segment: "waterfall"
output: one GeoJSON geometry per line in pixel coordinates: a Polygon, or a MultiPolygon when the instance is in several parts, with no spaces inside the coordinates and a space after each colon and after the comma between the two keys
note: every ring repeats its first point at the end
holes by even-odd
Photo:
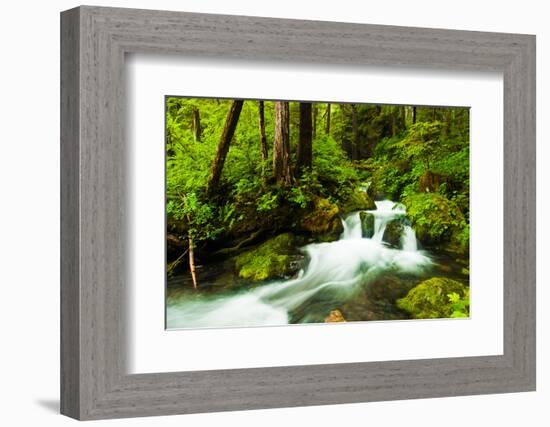
{"type": "Polygon", "coordinates": [[[402,234],[401,241],[402,249],[405,251],[416,251],[418,250],[417,246],[417,242],[416,235],[413,229],[409,226],[405,226],[403,236],[402,234]]]}
{"type": "Polygon", "coordinates": [[[362,238],[360,212],[354,212],[342,220],[344,230],[339,240],[334,242],[310,244],[302,248],[309,260],[307,267],[294,279],[273,282],[245,290],[237,294],[207,296],[173,302],[167,306],[167,324],[169,328],[225,327],[240,326],[279,325],[289,323],[289,313],[310,302],[322,305],[323,309],[338,301],[345,301],[353,296],[359,287],[364,286],[377,277],[386,272],[417,274],[422,272],[432,264],[430,259],[423,251],[418,251],[414,230],[409,226],[405,226],[401,242],[402,249],[391,248],[381,241],[388,221],[405,216],[405,206],[389,201],[376,202],[377,209],[367,211],[375,216],[375,232],[372,238],[362,238]]]}
{"type": "Polygon", "coordinates": [[[362,239],[362,230],[360,218],[360,212],[355,212],[347,217],[346,219],[342,220],[342,223],[344,230],[341,236],[341,240],[356,239],[362,239]]]}

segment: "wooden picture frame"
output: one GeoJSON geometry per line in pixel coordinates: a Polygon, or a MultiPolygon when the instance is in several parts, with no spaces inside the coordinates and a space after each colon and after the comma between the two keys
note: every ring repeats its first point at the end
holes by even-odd
{"type": "Polygon", "coordinates": [[[262,18],[83,6],[61,13],[61,413],[80,420],[331,404],[535,390],[535,36],[523,35],[262,18]],[[125,208],[124,58],[127,53],[155,53],[207,57],[347,65],[380,65],[396,67],[424,67],[453,70],[483,70],[503,72],[504,83],[504,334],[503,355],[433,359],[128,375],[125,369],[125,282],[127,278],[125,208]]]}

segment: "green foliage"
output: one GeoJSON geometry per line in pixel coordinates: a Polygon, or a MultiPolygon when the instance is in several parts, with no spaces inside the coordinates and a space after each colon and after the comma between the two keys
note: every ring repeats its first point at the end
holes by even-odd
{"type": "Polygon", "coordinates": [[[458,232],[453,235],[453,242],[456,246],[456,250],[461,253],[465,253],[469,251],[470,233],[470,228],[469,224],[465,224],[458,232]]]}
{"type": "Polygon", "coordinates": [[[448,299],[451,304],[451,308],[452,312],[450,317],[455,318],[460,318],[469,317],[469,288],[467,288],[462,296],[455,292],[453,292],[447,295],[448,299]]]}
{"type": "Polygon", "coordinates": [[[397,300],[397,306],[401,309],[409,313],[413,318],[420,319],[436,318],[465,317],[469,317],[469,288],[457,281],[441,277],[434,277],[421,283],[409,291],[405,297],[397,300]]]}
{"type": "Polygon", "coordinates": [[[371,193],[379,198],[389,198],[393,200],[401,200],[421,191],[420,184],[422,177],[428,173],[438,178],[438,182],[433,183],[436,187],[437,192],[457,204],[467,221],[469,217],[469,144],[468,111],[464,109],[438,109],[417,107],[417,121],[395,135],[383,138],[374,146],[372,158],[362,162],[363,180],[371,182],[371,193]]]}
{"type": "Polygon", "coordinates": [[[205,202],[193,191],[178,199],[169,200],[166,207],[167,217],[177,220],[183,220],[186,224],[186,228],[189,235],[198,240],[209,239],[215,238],[222,230],[220,228],[216,228],[213,221],[214,217],[214,209],[209,203],[205,202]]]}
{"type": "MultiPolygon", "coordinates": [[[[359,184],[358,174],[339,143],[332,136],[319,132],[313,142],[313,168],[304,171],[291,187],[280,187],[273,182],[271,171],[271,159],[263,163],[261,155],[257,102],[245,101],[233,139],[223,167],[220,190],[214,197],[206,199],[205,192],[210,170],[231,101],[200,99],[168,98],[166,122],[167,157],[166,178],[168,221],[178,220],[184,223],[184,228],[194,235],[197,240],[213,240],[230,234],[249,232],[251,227],[274,226],[274,224],[288,225],[293,219],[314,206],[314,200],[320,197],[336,202],[347,200],[359,184]],[[191,117],[193,109],[199,110],[202,134],[200,142],[195,141],[191,117]]],[[[272,102],[264,102],[267,144],[272,145],[274,123],[272,102]]],[[[291,119],[291,148],[294,153],[298,133],[298,128],[291,119]]],[[[291,103],[291,111],[296,118],[298,103],[291,103]]]]}
{"type": "Polygon", "coordinates": [[[395,149],[399,151],[401,156],[407,159],[414,159],[423,163],[426,169],[430,169],[430,164],[437,158],[439,153],[444,147],[440,140],[442,124],[439,122],[421,122],[413,125],[407,132],[404,138],[395,144],[395,149]]]}
{"type": "Polygon", "coordinates": [[[374,168],[369,180],[372,185],[372,191],[376,198],[387,198],[393,200],[398,200],[403,189],[410,182],[410,174],[404,174],[404,171],[393,162],[384,159],[371,162],[374,168]]]}
{"type": "Polygon", "coordinates": [[[356,170],[348,159],[340,144],[333,137],[323,134],[316,137],[313,143],[313,169],[316,173],[309,176],[309,185],[316,189],[320,196],[328,197],[336,201],[341,200],[345,200],[349,195],[359,184],[359,177],[356,170]]]}
{"type": "Polygon", "coordinates": [[[270,191],[263,194],[259,197],[256,209],[259,212],[268,212],[278,207],[278,195],[273,193],[270,191]]]}
{"type": "Polygon", "coordinates": [[[432,245],[450,242],[454,235],[460,236],[461,239],[467,238],[466,234],[467,224],[460,210],[456,204],[440,194],[434,193],[419,193],[406,197],[403,201],[407,209],[407,215],[411,221],[413,227],[419,240],[426,245],[432,245]]]}
{"type": "Polygon", "coordinates": [[[302,208],[304,208],[307,206],[309,199],[307,195],[303,190],[301,187],[293,187],[290,189],[290,193],[288,198],[289,202],[290,202],[302,208]]]}
{"type": "MultiPolygon", "coordinates": [[[[176,224],[180,234],[189,233],[198,245],[206,241],[223,241],[223,246],[230,246],[260,228],[274,233],[290,230],[307,233],[319,240],[332,240],[339,235],[341,226],[339,216],[357,210],[374,209],[373,199],[388,198],[397,201],[405,201],[419,238],[427,244],[451,243],[463,253],[469,242],[469,113],[467,109],[453,109],[416,107],[416,123],[412,123],[413,107],[368,105],[331,104],[331,133],[325,132],[327,104],[314,104],[315,111],[312,168],[303,170],[288,187],[277,185],[272,174],[272,147],[274,135],[274,102],[264,102],[265,130],[269,149],[267,161],[262,160],[257,101],[245,101],[222,171],[220,183],[214,194],[206,195],[206,186],[231,100],[180,98],[171,97],[166,99],[166,208],[169,227],[176,224]],[[439,179],[432,194],[419,194],[420,180],[428,172],[438,175],[439,179]],[[201,139],[195,138],[193,115],[198,112],[200,119],[201,139]],[[369,182],[368,194],[357,189],[369,182]],[[357,127],[353,121],[353,110],[357,113],[357,127]],[[321,199],[327,206],[318,206],[321,199]]],[[[298,102],[290,102],[290,164],[295,168],[299,129],[298,102]]]]}
{"type": "Polygon", "coordinates": [[[291,259],[290,255],[293,248],[293,235],[289,233],[285,233],[271,239],[256,248],[246,252],[240,255],[235,258],[235,266],[238,273],[239,277],[254,281],[260,281],[284,277],[289,270],[291,259]]]}

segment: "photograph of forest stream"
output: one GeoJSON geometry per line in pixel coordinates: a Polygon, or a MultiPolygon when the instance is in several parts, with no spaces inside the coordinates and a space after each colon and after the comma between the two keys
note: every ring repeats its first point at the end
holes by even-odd
{"type": "Polygon", "coordinates": [[[469,184],[470,108],[454,107],[200,98],[167,96],[165,100],[166,130],[166,323],[168,329],[274,326],[291,324],[470,317],[469,267],[469,184]]]}

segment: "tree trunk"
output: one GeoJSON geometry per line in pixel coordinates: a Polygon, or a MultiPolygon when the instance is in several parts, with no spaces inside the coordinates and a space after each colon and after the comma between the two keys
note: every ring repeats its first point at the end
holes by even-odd
{"type": "Polygon", "coordinates": [[[299,176],[304,169],[310,169],[312,166],[312,103],[300,103],[299,106],[300,115],[299,134],[299,138],[297,150],[296,176],[299,176]]]}
{"type": "Polygon", "coordinates": [[[396,135],[397,131],[396,126],[397,128],[396,117],[396,111],[394,106],[392,106],[390,107],[391,117],[391,129],[392,137],[394,137],[396,135]]]}
{"type": "Polygon", "coordinates": [[[312,104],[312,111],[313,115],[312,124],[312,136],[313,140],[316,136],[317,130],[317,119],[318,111],[317,104],[312,104]]]}
{"type": "Polygon", "coordinates": [[[192,126],[193,134],[195,142],[200,142],[201,138],[202,128],[201,130],[200,117],[200,113],[198,108],[194,107],[193,106],[192,113],[192,126]]]}
{"type": "Polygon", "coordinates": [[[211,194],[218,186],[226,157],[236,128],[243,104],[243,100],[234,100],[232,103],[228,112],[225,123],[215,157],[211,167],[211,170],[208,182],[208,193],[211,194]]]}
{"type": "Polygon", "coordinates": [[[285,186],[291,184],[290,157],[289,124],[289,102],[274,102],[275,116],[275,133],[273,151],[273,173],[277,182],[285,186]]]}
{"type": "Polygon", "coordinates": [[[330,134],[331,116],[331,104],[329,103],[327,103],[326,114],[326,119],[325,134],[329,135],[330,134]]]}
{"type": "Polygon", "coordinates": [[[351,146],[351,156],[352,160],[358,160],[359,133],[358,126],[358,115],[357,108],[355,104],[351,104],[352,114],[352,122],[353,134],[353,138],[351,146]]]}
{"type": "Polygon", "coordinates": [[[412,123],[415,124],[416,124],[417,114],[417,107],[415,106],[413,106],[412,115],[412,123]]]}
{"type": "Polygon", "coordinates": [[[451,131],[452,121],[452,110],[451,108],[447,108],[445,116],[445,133],[447,136],[450,135],[451,131]]]}
{"type": "Polygon", "coordinates": [[[197,281],[195,264],[194,253],[194,245],[193,240],[191,235],[189,234],[188,238],[189,248],[189,266],[192,278],[194,288],[197,289],[198,285],[197,281]]]}
{"type": "Polygon", "coordinates": [[[259,124],[259,128],[261,148],[261,152],[262,162],[266,162],[268,158],[268,148],[265,130],[265,124],[264,105],[264,101],[258,101],[259,124]]]}

